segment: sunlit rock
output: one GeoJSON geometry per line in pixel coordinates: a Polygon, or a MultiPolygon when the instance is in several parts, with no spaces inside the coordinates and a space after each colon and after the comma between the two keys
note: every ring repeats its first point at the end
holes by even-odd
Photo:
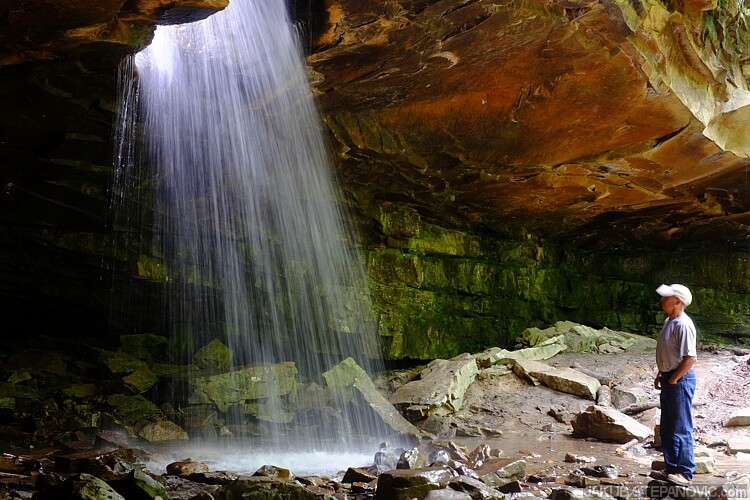
{"type": "Polygon", "coordinates": [[[439,489],[458,475],[452,468],[440,466],[435,466],[416,469],[404,469],[392,470],[381,473],[378,478],[376,500],[406,500],[416,497],[424,497],[430,491],[439,489]]]}
{"type": "Polygon", "coordinates": [[[741,408],[732,413],[723,424],[727,427],[738,426],[746,426],[750,425],[750,408],[741,408]]]}
{"type": "Polygon", "coordinates": [[[539,380],[545,385],[553,389],[563,392],[583,397],[592,400],[596,400],[597,391],[601,385],[598,379],[574,369],[565,367],[560,368],[551,366],[537,361],[520,359],[514,361],[513,370],[517,375],[535,380],[539,380]]]}
{"type": "Polygon", "coordinates": [[[596,438],[605,441],[625,443],[633,439],[643,441],[653,434],[650,429],[631,417],[611,408],[592,405],[583,412],[579,413],[571,422],[574,432],[579,435],[596,438]]]}
{"type": "Polygon", "coordinates": [[[166,466],[166,472],[169,474],[186,477],[192,474],[209,472],[209,466],[203,462],[188,459],[181,461],[171,463],[166,466]]]}
{"type": "Polygon", "coordinates": [[[510,350],[494,347],[475,355],[478,365],[483,368],[492,366],[498,364],[508,364],[518,360],[544,360],[552,357],[568,348],[562,336],[558,336],[547,340],[533,347],[515,350],[510,350]]]}
{"type": "Polygon", "coordinates": [[[520,480],[525,476],[526,470],[526,461],[507,458],[489,459],[482,466],[477,468],[476,472],[483,483],[489,486],[496,487],[501,487],[513,481],[520,480]]]}

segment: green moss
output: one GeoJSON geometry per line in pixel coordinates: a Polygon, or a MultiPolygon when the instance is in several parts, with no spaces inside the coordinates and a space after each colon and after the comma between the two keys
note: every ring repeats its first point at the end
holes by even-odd
{"type": "Polygon", "coordinates": [[[141,255],[137,261],[138,275],[139,277],[158,282],[167,282],[169,278],[166,266],[160,261],[153,257],[145,255],[141,255]]]}
{"type": "Polygon", "coordinates": [[[548,241],[543,243],[530,236],[517,241],[499,241],[467,234],[463,238],[450,236],[450,241],[476,241],[471,247],[451,246],[453,252],[444,252],[433,243],[435,235],[457,233],[453,230],[441,231],[423,221],[411,211],[389,206],[386,228],[399,228],[400,238],[387,240],[393,246],[370,248],[367,255],[371,289],[378,318],[379,333],[384,338],[388,358],[443,359],[464,352],[476,352],[493,346],[510,347],[518,334],[528,327],[546,327],[560,320],[574,321],[590,326],[655,336],[663,319],[655,289],[661,283],[685,282],[694,292],[695,300],[689,311],[698,326],[700,338],[742,343],[750,340],[750,255],[746,252],[652,251],[636,254],[582,251],[548,241]]]}

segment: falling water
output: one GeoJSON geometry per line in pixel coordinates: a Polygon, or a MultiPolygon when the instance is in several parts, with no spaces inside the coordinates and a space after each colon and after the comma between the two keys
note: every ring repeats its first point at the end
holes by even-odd
{"type": "MultiPolygon", "coordinates": [[[[168,328],[180,339],[175,345],[188,344],[188,355],[217,337],[230,347],[234,370],[250,365],[294,362],[301,382],[315,381],[324,384],[317,376],[347,357],[353,357],[370,374],[382,368],[363,264],[356,253],[345,215],[339,210],[321,126],[303,66],[301,53],[283,0],[233,0],[229,8],[200,22],[177,26],[159,27],[152,44],[136,57],[141,114],[148,152],[142,161],[155,170],[155,212],[169,289],[168,328]]],[[[290,450],[339,448],[350,449],[354,437],[365,432],[378,438],[384,434],[381,423],[345,404],[333,410],[309,405],[302,420],[284,421],[290,396],[272,391],[262,399],[272,416],[260,423],[262,441],[270,447],[290,450]]],[[[245,437],[241,430],[233,430],[232,441],[245,437]]],[[[246,419],[240,407],[238,420],[246,419]]]]}

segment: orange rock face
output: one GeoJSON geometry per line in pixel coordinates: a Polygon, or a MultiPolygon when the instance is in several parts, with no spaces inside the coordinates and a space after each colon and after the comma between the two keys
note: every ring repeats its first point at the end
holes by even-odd
{"type": "MultiPolygon", "coordinates": [[[[650,70],[658,60],[659,46],[648,53],[649,33],[633,34],[619,8],[597,2],[546,1],[504,2],[450,0],[369,2],[342,0],[329,2],[330,21],[310,58],[323,113],[340,146],[341,176],[359,199],[409,202],[425,215],[456,225],[502,228],[516,225],[540,229],[544,234],[610,243],[626,240],[664,242],[686,235],[708,240],[717,237],[744,240],[748,227],[747,159],[725,151],[703,135],[703,127],[684,100],[650,70]]],[[[698,55],[683,54],[692,76],[698,55]]]]}

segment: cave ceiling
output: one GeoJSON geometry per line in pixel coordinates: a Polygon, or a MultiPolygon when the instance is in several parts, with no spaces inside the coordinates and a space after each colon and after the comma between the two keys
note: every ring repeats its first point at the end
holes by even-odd
{"type": "MultiPolygon", "coordinates": [[[[337,171],[349,203],[373,219],[388,204],[404,204],[432,223],[500,236],[528,232],[589,247],[696,244],[717,247],[750,247],[750,119],[748,11],[742,2],[635,0],[299,0],[291,7],[300,23],[313,89],[330,133],[337,171]]],[[[114,68],[122,54],[134,52],[149,41],[154,25],[198,20],[225,7],[222,1],[106,0],[0,0],[0,89],[4,92],[1,151],[5,159],[0,170],[6,214],[16,212],[19,220],[55,222],[51,215],[34,215],[40,203],[65,207],[80,225],[94,224],[106,202],[58,195],[62,184],[38,155],[59,156],[59,137],[81,141],[81,133],[72,138],[65,120],[77,120],[79,130],[106,127],[114,107],[114,68]]],[[[79,192],[87,182],[85,170],[67,163],[59,168],[75,169],[79,192]]],[[[99,159],[107,153],[98,141],[99,159]]]]}

